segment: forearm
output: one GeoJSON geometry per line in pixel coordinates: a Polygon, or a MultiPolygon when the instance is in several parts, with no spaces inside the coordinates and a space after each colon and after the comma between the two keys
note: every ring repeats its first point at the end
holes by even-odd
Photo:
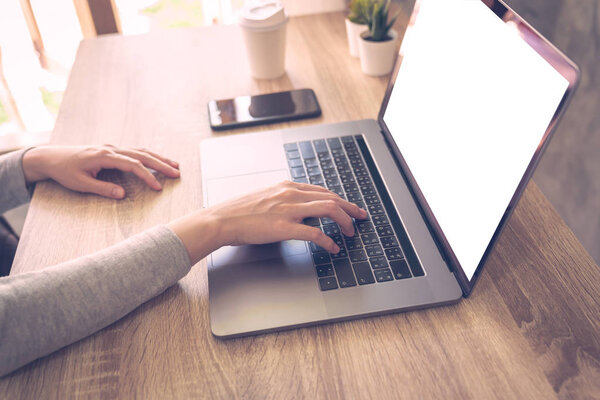
{"type": "Polygon", "coordinates": [[[162,226],[150,230],[100,252],[36,272],[17,275],[0,279],[0,376],[91,334],[126,315],[141,304],[160,293],[183,277],[191,267],[187,253],[178,237],[166,227],[162,226]]]}
{"type": "Polygon", "coordinates": [[[19,151],[0,156],[0,214],[13,208],[25,203],[30,200],[31,194],[26,182],[22,165],[22,159],[29,149],[19,151]]]}

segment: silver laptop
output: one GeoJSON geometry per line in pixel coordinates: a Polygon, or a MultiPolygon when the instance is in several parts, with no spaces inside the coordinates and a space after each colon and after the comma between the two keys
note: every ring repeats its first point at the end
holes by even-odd
{"type": "Polygon", "coordinates": [[[576,86],[579,74],[577,67],[502,2],[495,0],[425,0],[417,2],[377,119],[364,120],[205,140],[201,146],[204,203],[206,207],[287,179],[321,185],[370,211],[367,220],[355,221],[356,233],[352,238],[341,235],[339,227],[327,218],[308,218],[305,223],[319,227],[343,249],[335,256],[309,242],[293,241],[257,246],[224,247],[208,256],[208,274],[211,328],[214,336],[232,337],[453,303],[469,295],[491,251],[534,170],[554,128],[576,86]]]}

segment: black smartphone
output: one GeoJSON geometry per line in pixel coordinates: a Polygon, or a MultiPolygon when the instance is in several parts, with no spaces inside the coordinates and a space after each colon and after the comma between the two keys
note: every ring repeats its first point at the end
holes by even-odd
{"type": "Polygon", "coordinates": [[[317,117],[321,115],[321,110],[313,89],[300,89],[296,90],[251,96],[240,96],[232,99],[212,100],[208,103],[208,109],[211,128],[215,130],[221,130],[244,127],[255,125],[286,121],[304,118],[317,117]]]}

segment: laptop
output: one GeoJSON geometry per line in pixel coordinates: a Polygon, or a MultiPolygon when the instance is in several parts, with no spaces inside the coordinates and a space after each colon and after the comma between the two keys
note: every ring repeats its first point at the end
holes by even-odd
{"type": "Polygon", "coordinates": [[[308,218],[304,222],[324,230],[342,249],[338,255],[330,254],[311,242],[293,241],[261,245],[220,248],[207,258],[211,330],[216,337],[233,337],[454,303],[470,294],[491,252],[529,180],[577,84],[579,72],[576,66],[500,0],[423,0],[417,2],[376,120],[363,120],[209,139],[201,143],[204,206],[209,206],[287,179],[321,185],[369,211],[367,220],[355,221],[356,236],[346,238],[334,222],[326,218],[308,218]]]}

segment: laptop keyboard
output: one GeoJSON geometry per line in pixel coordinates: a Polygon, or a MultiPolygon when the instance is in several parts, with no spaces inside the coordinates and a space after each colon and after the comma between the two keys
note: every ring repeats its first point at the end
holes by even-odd
{"type": "Polygon", "coordinates": [[[369,212],[365,220],[355,220],[355,235],[351,237],[344,237],[339,226],[330,218],[306,218],[305,224],[318,227],[340,247],[339,254],[331,254],[316,244],[309,243],[320,289],[324,291],[411,278],[425,275],[412,248],[405,232],[393,208],[385,205],[391,201],[375,168],[362,137],[345,136],[341,138],[333,138],[295,143],[286,143],[284,147],[291,175],[293,181],[318,185],[326,188],[369,212]],[[400,230],[402,240],[399,240],[396,230],[400,230]],[[412,256],[407,258],[406,253],[412,256]]]}

